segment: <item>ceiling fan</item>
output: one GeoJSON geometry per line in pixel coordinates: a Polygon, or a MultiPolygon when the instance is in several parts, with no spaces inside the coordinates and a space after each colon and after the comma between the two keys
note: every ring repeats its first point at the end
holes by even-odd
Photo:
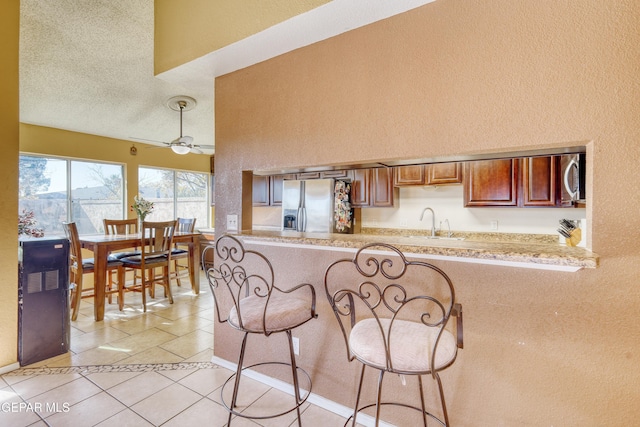
{"type": "Polygon", "coordinates": [[[193,137],[185,135],[183,136],[182,124],[183,124],[182,116],[184,111],[191,111],[196,105],[196,101],[194,98],[186,96],[176,96],[167,100],[166,105],[171,109],[180,113],[180,136],[171,142],[151,141],[166,145],[162,148],[170,148],[174,153],[182,155],[192,152],[200,154],[204,154],[200,149],[208,149],[212,150],[215,146],[211,145],[203,145],[193,144],[193,137]]]}

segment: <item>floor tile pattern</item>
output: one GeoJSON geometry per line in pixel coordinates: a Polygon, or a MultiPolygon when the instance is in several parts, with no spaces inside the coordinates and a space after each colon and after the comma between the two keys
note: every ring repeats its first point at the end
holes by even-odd
{"type": "MultiPolygon", "coordinates": [[[[213,354],[213,301],[208,288],[203,286],[199,295],[194,295],[188,287],[178,287],[173,282],[174,304],[170,304],[158,292],[155,299],[148,300],[147,312],[143,314],[140,294],[126,293],[124,312],[117,311],[117,300],[105,306],[105,321],[94,322],[92,301],[83,300],[77,321],[72,322],[70,352],[0,375],[0,427],[128,427],[162,426],[167,427],[200,426],[222,427],[226,425],[228,413],[221,402],[221,387],[232,372],[210,362],[213,354]]],[[[272,411],[292,400],[291,396],[253,380],[242,378],[244,389],[238,407],[259,414],[263,411],[272,411]]],[[[319,407],[305,403],[302,408],[302,422],[304,426],[343,426],[346,419],[319,407]]],[[[245,427],[297,425],[294,412],[278,418],[255,420],[234,417],[232,426],[245,427]]]]}

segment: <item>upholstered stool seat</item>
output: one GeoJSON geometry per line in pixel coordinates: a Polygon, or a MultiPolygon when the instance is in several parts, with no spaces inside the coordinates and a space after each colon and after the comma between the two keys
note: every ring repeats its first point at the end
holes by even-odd
{"type": "MultiPolygon", "coordinates": [[[[409,373],[425,373],[430,371],[432,353],[439,331],[416,322],[401,320],[396,320],[393,324],[393,337],[389,345],[390,355],[388,361],[394,371],[409,373]]],[[[359,321],[353,328],[349,337],[349,345],[351,353],[361,362],[378,369],[387,369],[386,347],[380,332],[381,326],[387,341],[389,341],[389,327],[391,323],[389,319],[380,319],[380,324],[372,318],[359,321]]],[[[440,338],[435,356],[434,369],[442,369],[450,364],[455,360],[457,353],[457,344],[456,339],[449,331],[445,330],[440,338]]]]}
{"type": "Polygon", "coordinates": [[[235,306],[231,309],[229,316],[229,324],[238,329],[242,329],[254,333],[269,333],[283,331],[294,328],[308,321],[314,316],[310,309],[312,303],[311,298],[297,297],[278,292],[273,292],[265,312],[266,299],[255,295],[242,299],[239,304],[240,310],[242,314],[242,327],[240,324],[237,310],[235,306]]]}

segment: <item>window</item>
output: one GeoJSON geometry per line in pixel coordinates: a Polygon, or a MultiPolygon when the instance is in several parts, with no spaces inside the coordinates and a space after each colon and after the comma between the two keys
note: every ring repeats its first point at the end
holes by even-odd
{"type": "Polygon", "coordinates": [[[124,219],[123,165],[22,155],[19,160],[19,210],[32,210],[38,223],[36,227],[44,229],[45,235],[56,234],[63,234],[62,221],[73,221],[77,223],[78,231],[85,234],[103,232],[102,218],[124,219]]]}
{"type": "Polygon", "coordinates": [[[208,174],[155,168],[139,167],[139,194],[146,199],[154,202],[154,211],[146,219],[153,221],[161,221],[174,219],[179,217],[188,218],[196,218],[196,226],[205,227],[209,225],[208,216],[208,174]]]}

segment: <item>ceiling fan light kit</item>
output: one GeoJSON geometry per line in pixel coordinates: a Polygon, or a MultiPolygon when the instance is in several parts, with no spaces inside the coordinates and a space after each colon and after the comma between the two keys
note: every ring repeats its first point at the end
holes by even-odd
{"type": "Polygon", "coordinates": [[[188,154],[191,150],[191,148],[187,146],[183,145],[178,145],[174,144],[170,147],[173,152],[180,155],[188,154]]]}

